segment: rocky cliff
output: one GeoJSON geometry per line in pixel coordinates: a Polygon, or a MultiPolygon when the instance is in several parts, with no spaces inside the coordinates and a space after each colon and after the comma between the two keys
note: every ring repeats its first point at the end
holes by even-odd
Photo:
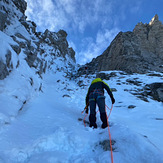
{"type": "Polygon", "coordinates": [[[57,32],[52,32],[46,29],[44,33],[36,32],[36,25],[34,22],[26,20],[25,11],[28,4],[23,0],[0,0],[0,19],[1,49],[4,49],[3,45],[6,45],[6,49],[0,52],[0,80],[1,80],[7,77],[13,69],[17,69],[19,67],[22,56],[26,61],[30,68],[35,68],[35,71],[40,75],[46,71],[46,69],[50,67],[54,62],[57,57],[61,57],[65,62],[67,59],[68,64],[72,66],[75,62],[75,53],[73,49],[69,47],[66,37],[67,37],[67,33],[65,31],[61,30],[57,32]],[[13,60],[17,62],[14,65],[13,60]]]}
{"type": "MultiPolygon", "coordinates": [[[[159,21],[158,16],[159,15],[155,15],[152,19],[149,24],[138,23],[132,32],[119,32],[119,33],[111,43],[109,47],[103,52],[103,54],[94,59],[83,67],[88,66],[88,71],[89,73],[93,73],[101,71],[114,70],[120,70],[124,71],[128,73],[146,73],[150,71],[154,71],[163,72],[163,24],[159,21]]],[[[84,67],[79,70],[80,73],[84,73],[84,67]]]]}

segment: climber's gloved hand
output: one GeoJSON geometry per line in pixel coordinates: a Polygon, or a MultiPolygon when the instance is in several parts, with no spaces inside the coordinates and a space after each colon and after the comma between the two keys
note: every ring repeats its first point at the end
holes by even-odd
{"type": "Polygon", "coordinates": [[[112,99],[112,104],[116,103],[115,102],[115,99],[113,97],[112,99]]]}

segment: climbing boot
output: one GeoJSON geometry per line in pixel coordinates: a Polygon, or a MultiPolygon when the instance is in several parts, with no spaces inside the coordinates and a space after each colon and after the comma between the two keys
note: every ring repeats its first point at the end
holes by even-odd
{"type": "Polygon", "coordinates": [[[96,123],[94,124],[90,124],[89,127],[93,128],[97,128],[97,124],[96,123]]]}
{"type": "Polygon", "coordinates": [[[103,122],[101,126],[102,129],[103,127],[103,129],[107,127],[108,125],[107,120],[106,113],[101,113],[100,116],[102,122],[103,122]]]}
{"type": "Polygon", "coordinates": [[[101,128],[106,129],[104,128],[108,127],[108,125],[103,123],[101,126],[101,128]]]}
{"type": "Polygon", "coordinates": [[[89,119],[90,124],[89,127],[97,128],[96,120],[96,116],[94,114],[90,114],[89,119]]]}

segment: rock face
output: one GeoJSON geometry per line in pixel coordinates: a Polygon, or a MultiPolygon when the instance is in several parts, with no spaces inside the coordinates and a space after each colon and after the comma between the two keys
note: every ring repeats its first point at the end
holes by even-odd
{"type": "MultiPolygon", "coordinates": [[[[133,31],[134,32],[124,32],[126,33],[121,32],[117,35],[110,45],[103,53],[103,54],[92,60],[90,63],[86,64],[88,68],[89,73],[100,72],[98,71],[116,70],[120,70],[125,71],[128,73],[145,73],[149,71],[154,71],[163,72],[163,24],[159,21],[158,16],[159,15],[155,15],[152,19],[149,24],[138,23],[135,27],[133,31]]],[[[82,67],[79,71],[83,71],[82,67]]]]}
{"type": "Polygon", "coordinates": [[[7,51],[0,52],[0,80],[4,79],[8,75],[9,75],[11,71],[19,66],[19,56],[25,55],[25,59],[29,67],[35,68],[38,74],[45,73],[46,69],[50,67],[54,62],[57,57],[61,57],[64,60],[70,62],[69,65],[73,65],[75,62],[75,53],[73,49],[69,46],[66,38],[67,34],[64,30],[60,30],[57,32],[52,32],[46,29],[44,33],[36,32],[36,25],[34,22],[26,20],[25,11],[27,7],[27,3],[23,0],[0,0],[0,29],[1,39],[7,40],[11,39],[13,43],[8,43],[8,47],[7,51]],[[17,54],[17,65],[11,67],[12,63],[8,64],[14,60],[13,52],[17,54]],[[50,54],[50,56],[46,56],[50,54]]]}
{"type": "Polygon", "coordinates": [[[163,83],[151,83],[153,84],[146,85],[145,89],[146,87],[146,92],[148,92],[148,95],[152,96],[154,100],[160,101],[163,102],[163,83]]]}

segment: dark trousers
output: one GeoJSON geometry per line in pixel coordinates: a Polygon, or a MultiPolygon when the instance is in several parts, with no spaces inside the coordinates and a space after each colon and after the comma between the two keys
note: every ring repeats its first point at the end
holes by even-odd
{"type": "Polygon", "coordinates": [[[90,126],[92,126],[96,125],[96,105],[97,103],[100,112],[100,116],[101,120],[103,123],[103,124],[107,124],[106,112],[105,111],[105,98],[102,94],[98,93],[94,93],[89,96],[90,114],[89,118],[90,124],[90,126]]]}

